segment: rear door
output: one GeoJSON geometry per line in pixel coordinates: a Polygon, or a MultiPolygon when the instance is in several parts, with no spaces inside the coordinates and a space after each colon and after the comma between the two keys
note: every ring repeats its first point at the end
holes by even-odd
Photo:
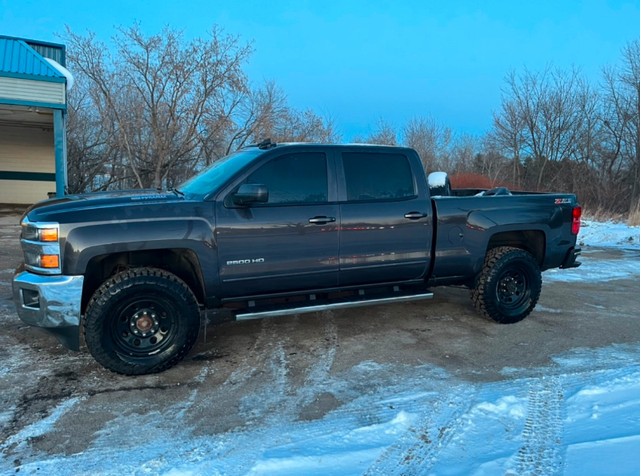
{"type": "Polygon", "coordinates": [[[339,168],[341,228],[340,239],[340,269],[339,280],[341,285],[391,282],[417,279],[425,276],[430,260],[431,238],[432,229],[430,201],[424,180],[416,180],[417,174],[425,175],[416,157],[411,157],[402,149],[362,149],[342,152],[339,168]]]}
{"type": "Polygon", "coordinates": [[[236,182],[223,198],[219,199],[216,205],[216,231],[222,292],[224,296],[241,296],[337,286],[338,268],[338,237],[339,211],[335,181],[335,168],[331,155],[319,150],[294,152],[273,156],[260,164],[236,182]],[[242,183],[261,184],[267,187],[269,194],[268,202],[239,207],[232,204],[230,198],[242,183]]]}

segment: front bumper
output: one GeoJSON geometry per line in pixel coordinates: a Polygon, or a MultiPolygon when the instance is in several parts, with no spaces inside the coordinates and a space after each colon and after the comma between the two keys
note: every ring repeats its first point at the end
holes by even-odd
{"type": "Polygon", "coordinates": [[[43,328],[58,337],[62,344],[73,350],[79,350],[79,329],[81,314],[81,301],[84,277],[59,275],[49,276],[40,275],[18,268],[13,279],[13,298],[18,315],[23,322],[33,326],[43,328]]]}

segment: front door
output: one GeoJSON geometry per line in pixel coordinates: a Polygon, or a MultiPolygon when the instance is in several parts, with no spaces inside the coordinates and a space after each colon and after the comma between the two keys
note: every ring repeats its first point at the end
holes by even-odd
{"type": "MultiPolygon", "coordinates": [[[[228,297],[301,290],[336,286],[338,270],[338,245],[339,207],[336,202],[334,187],[330,187],[328,171],[332,169],[325,152],[294,152],[272,158],[247,175],[238,186],[245,183],[265,185],[270,195],[266,203],[256,203],[245,206],[233,206],[229,196],[221,198],[216,204],[216,232],[222,295],[228,297]]],[[[237,187],[228,194],[233,194],[237,187]]]]}

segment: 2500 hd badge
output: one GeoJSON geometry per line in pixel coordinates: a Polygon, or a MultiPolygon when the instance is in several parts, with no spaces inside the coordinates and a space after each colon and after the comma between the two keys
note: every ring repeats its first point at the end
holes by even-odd
{"type": "Polygon", "coordinates": [[[238,265],[251,264],[255,264],[264,263],[266,259],[262,258],[252,258],[252,259],[230,260],[229,260],[225,263],[229,266],[238,265]]]}

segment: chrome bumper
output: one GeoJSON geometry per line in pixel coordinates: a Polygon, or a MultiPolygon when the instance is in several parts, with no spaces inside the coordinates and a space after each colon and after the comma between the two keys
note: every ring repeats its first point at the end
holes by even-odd
{"type": "Polygon", "coordinates": [[[73,350],[77,350],[79,343],[75,342],[80,323],[81,313],[81,302],[84,277],[59,275],[51,276],[38,275],[27,271],[22,271],[19,267],[13,279],[13,298],[18,315],[23,322],[33,326],[44,328],[57,336],[64,345],[73,350]]]}

